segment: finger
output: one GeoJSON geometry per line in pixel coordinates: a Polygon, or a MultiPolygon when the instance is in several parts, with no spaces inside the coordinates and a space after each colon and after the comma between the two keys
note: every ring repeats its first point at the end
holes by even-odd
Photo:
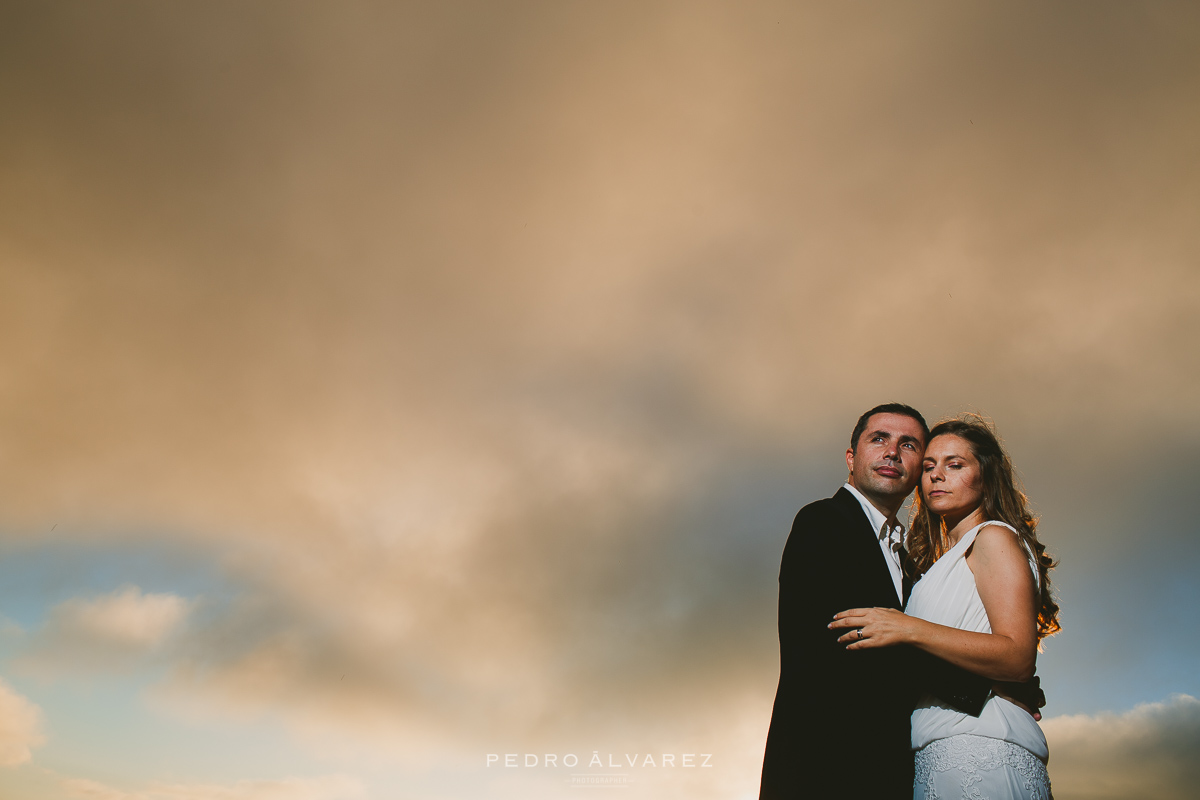
{"type": "Polygon", "coordinates": [[[850,644],[864,641],[869,638],[864,633],[862,628],[857,628],[839,637],[838,642],[850,644]]]}
{"type": "Polygon", "coordinates": [[[856,631],[844,637],[850,639],[845,649],[870,649],[883,646],[877,638],[867,635],[862,638],[858,638],[856,631]]]}
{"type": "Polygon", "coordinates": [[[856,639],[848,644],[846,648],[848,650],[871,649],[879,646],[869,637],[860,640],[856,639]]]}
{"type": "Polygon", "coordinates": [[[832,623],[830,627],[834,626],[838,627],[855,626],[861,627],[865,622],[865,617],[861,615],[854,616],[848,615],[836,617],[832,623]]]}
{"type": "Polygon", "coordinates": [[[842,611],[834,615],[834,619],[857,616],[862,616],[872,609],[860,608],[855,608],[842,611]]]}

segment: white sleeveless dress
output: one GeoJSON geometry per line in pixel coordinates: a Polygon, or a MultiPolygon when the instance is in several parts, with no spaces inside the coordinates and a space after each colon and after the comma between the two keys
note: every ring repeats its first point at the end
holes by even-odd
{"type": "MultiPolygon", "coordinates": [[[[916,750],[914,800],[1050,800],[1051,796],[1046,764],[1048,751],[1044,734],[1031,715],[1012,703],[997,696],[989,697],[979,718],[966,715],[928,696],[922,698],[912,716],[912,747],[916,750]]],[[[959,542],[939,559],[914,586],[905,613],[936,623],[974,632],[991,633],[991,627],[971,571],[964,557],[981,528],[994,524],[1013,530],[1008,524],[988,520],[966,533],[959,542]]],[[[1036,563],[1027,549],[1036,584],[1038,577],[1036,563]]]]}

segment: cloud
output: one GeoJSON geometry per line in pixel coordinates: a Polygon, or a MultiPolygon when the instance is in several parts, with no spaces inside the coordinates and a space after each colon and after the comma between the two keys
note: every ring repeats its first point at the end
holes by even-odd
{"type": "Polygon", "coordinates": [[[41,733],[42,717],[40,709],[26,698],[18,694],[0,680],[0,766],[14,766],[28,762],[32,757],[31,749],[45,743],[45,736],[41,733]]]}
{"type": "Polygon", "coordinates": [[[1063,800],[1134,800],[1151,796],[1160,800],[1184,800],[1195,796],[1196,785],[1200,785],[1200,766],[1195,757],[1200,750],[1200,700],[1187,695],[1178,695],[1164,702],[1140,705],[1123,714],[1076,715],[1051,718],[1042,723],[1050,748],[1049,768],[1056,798],[1063,800]]]}
{"type": "Polygon", "coordinates": [[[140,790],[124,791],[92,780],[73,778],[62,778],[61,786],[71,800],[353,800],[364,796],[364,790],[358,779],[340,775],[315,777],[297,777],[265,781],[242,781],[232,784],[182,784],[155,782],[140,790]]]}
{"type": "Polygon", "coordinates": [[[51,609],[44,627],[33,634],[24,653],[17,661],[18,668],[43,674],[47,673],[103,670],[127,667],[142,657],[155,653],[183,623],[193,606],[193,602],[169,593],[144,593],[136,586],[126,585],[109,594],[87,599],[76,598],[65,601],[51,609]]]}
{"type": "Polygon", "coordinates": [[[134,649],[149,649],[159,644],[184,619],[190,604],[182,598],[169,594],[143,594],[137,586],[125,586],[109,595],[87,600],[70,600],[56,607],[52,612],[51,624],[55,634],[72,635],[134,649]]]}

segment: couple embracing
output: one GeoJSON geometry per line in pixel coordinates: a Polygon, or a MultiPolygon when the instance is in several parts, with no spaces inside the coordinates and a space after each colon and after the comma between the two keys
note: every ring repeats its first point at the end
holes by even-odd
{"type": "Polygon", "coordinates": [[[975,418],[952,419],[929,429],[919,412],[903,404],[885,404],[867,411],[857,422],[846,457],[850,478],[834,496],[801,508],[785,547],[780,573],[779,616],[781,672],[764,758],[760,800],[811,798],[1050,800],[1047,745],[1037,722],[1041,698],[1034,672],[1039,640],[1058,630],[1058,607],[1050,595],[1048,571],[1054,565],[1035,535],[1036,522],[1015,482],[1011,463],[990,426],[975,418]],[[913,488],[918,488],[907,537],[896,515],[913,488]]]}

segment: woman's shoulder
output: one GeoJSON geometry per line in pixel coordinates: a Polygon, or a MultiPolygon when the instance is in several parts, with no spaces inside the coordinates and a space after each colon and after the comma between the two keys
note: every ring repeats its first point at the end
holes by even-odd
{"type": "Polygon", "coordinates": [[[1032,556],[1028,546],[1012,525],[998,521],[989,521],[980,526],[970,549],[989,561],[1001,560],[1033,565],[1032,556]]]}
{"type": "Polygon", "coordinates": [[[1020,536],[1014,528],[1006,523],[998,521],[989,521],[980,525],[975,534],[971,549],[976,551],[1001,552],[1009,551],[1016,553],[1023,554],[1024,550],[1020,536]]]}

